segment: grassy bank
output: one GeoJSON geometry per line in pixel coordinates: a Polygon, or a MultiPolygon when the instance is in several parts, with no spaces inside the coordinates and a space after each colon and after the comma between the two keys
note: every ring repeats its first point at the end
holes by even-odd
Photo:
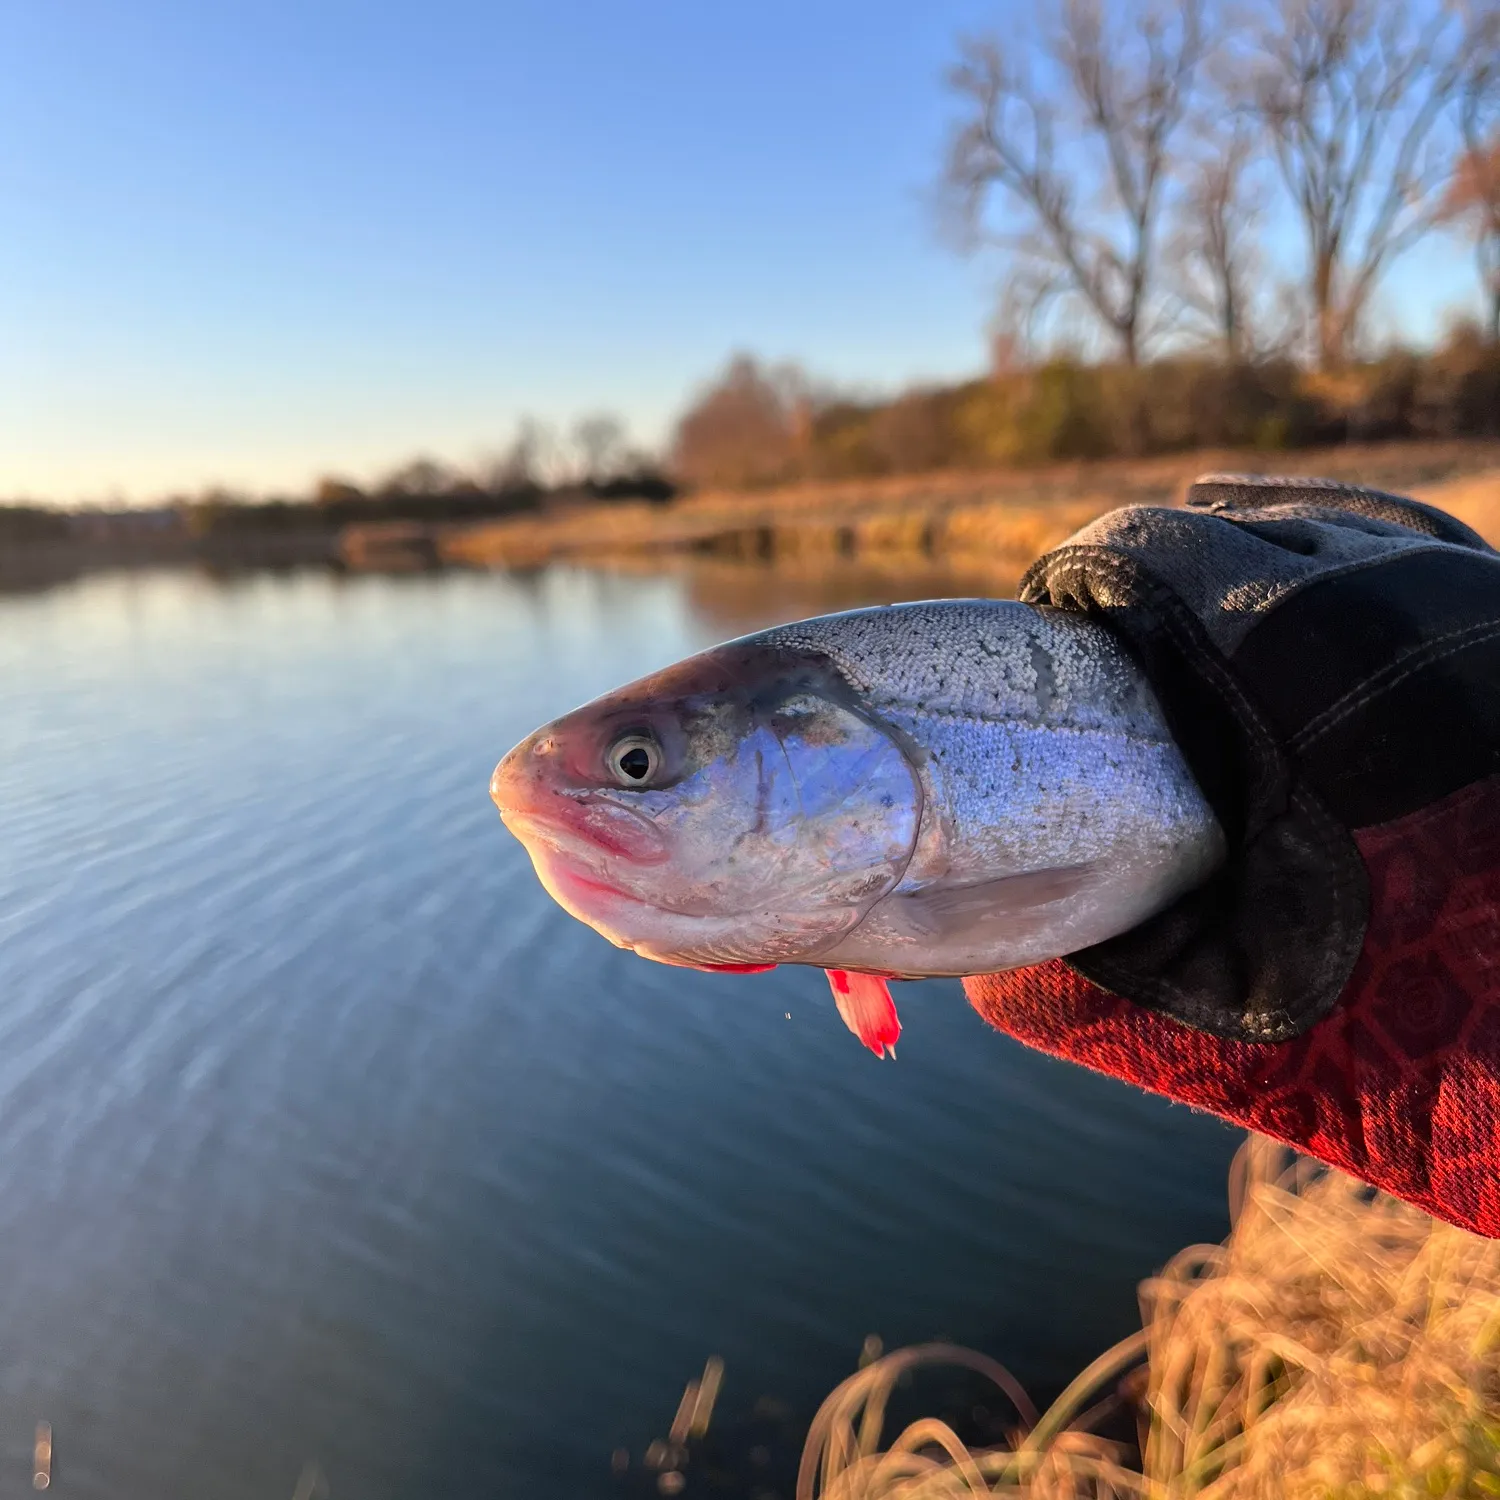
{"type": "Polygon", "coordinates": [[[817,569],[851,562],[892,567],[942,563],[1010,584],[1029,561],[1096,516],[1123,503],[1176,504],[1195,475],[1214,470],[1319,474],[1419,495],[1460,514],[1488,536],[1500,536],[1500,441],[1464,441],[1341,446],[1284,456],[1232,450],[1207,450],[1147,460],[1113,460],[994,471],[945,471],[929,475],[813,483],[750,492],[708,491],[665,505],[620,503],[590,506],[484,524],[345,534],[345,555],[354,566],[427,559],[474,567],[533,566],[551,561],[622,562],[689,557],[727,563],[817,569]]]}
{"type": "Polygon", "coordinates": [[[1234,1229],[1223,1246],[1191,1246],[1140,1288],[1145,1327],[1092,1363],[1047,1411],[1038,1415],[1003,1367],[983,1355],[939,1345],[902,1350],[869,1363],[828,1397],[808,1432],[797,1500],[934,1500],[990,1494],[1050,1500],[1136,1496],[1162,1500],[1351,1500],[1373,1496],[1490,1497],[1500,1495],[1500,1242],[1478,1239],[1252,1137],[1238,1156],[1230,1183],[1234,1229]],[[923,1419],[886,1435],[886,1409],[897,1386],[923,1367],[957,1364],[986,1377],[1015,1414],[1012,1439],[991,1447],[970,1448],[941,1420],[923,1419]],[[1136,1441],[1117,1435],[1121,1416],[1134,1420],[1136,1441]]]}

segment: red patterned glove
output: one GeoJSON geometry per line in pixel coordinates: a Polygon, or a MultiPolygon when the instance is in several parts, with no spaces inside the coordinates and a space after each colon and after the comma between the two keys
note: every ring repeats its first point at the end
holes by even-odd
{"type": "Polygon", "coordinates": [[[1270,1135],[1465,1228],[1500,1238],[1500,559],[1452,518],[1397,498],[1319,484],[1218,479],[1199,482],[1192,512],[1118,511],[1033,568],[1022,597],[1091,611],[1136,646],[1231,841],[1231,861],[1214,883],[1123,938],[1049,964],[965,981],[971,1003],[992,1024],[1031,1045],[1270,1135]]]}

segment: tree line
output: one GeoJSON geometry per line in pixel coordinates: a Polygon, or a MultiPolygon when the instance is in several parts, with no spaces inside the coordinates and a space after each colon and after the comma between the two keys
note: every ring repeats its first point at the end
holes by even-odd
{"type": "Polygon", "coordinates": [[[373,483],[362,485],[341,476],[323,476],[306,496],[257,499],[222,490],[172,498],[167,503],[181,514],[189,532],[201,536],[274,531],[327,530],[353,524],[401,521],[446,522],[492,518],[535,511],[547,505],[631,499],[662,503],[676,495],[677,487],[652,454],[631,444],[623,421],[602,411],[581,418],[565,436],[530,417],[519,422],[514,438],[498,456],[469,470],[424,456],[401,465],[373,483]]]}
{"type": "Polygon", "coordinates": [[[988,379],[871,402],[820,388],[795,366],[767,367],[740,355],[692,401],[673,435],[672,468],[691,483],[733,485],[977,463],[1142,453],[1200,444],[1283,446],[1348,438],[1496,432],[1500,404],[1500,0],[1182,0],[1170,6],[1147,0],[1049,0],[1029,38],[965,38],[947,82],[956,112],[938,194],[943,228],[960,250],[997,256],[1002,270],[988,379]],[[1427,356],[1377,348],[1381,287],[1392,266],[1430,234],[1461,233],[1474,247],[1485,313],[1427,356]]]}
{"type": "Polygon", "coordinates": [[[141,523],[155,517],[169,532],[174,526],[199,539],[283,533],[322,534],[360,523],[465,521],[522,514],[551,506],[618,500],[666,502],[679,490],[656,456],[631,442],[624,422],[609,412],[597,412],[582,417],[563,433],[533,418],[521,419],[510,442],[489,461],[467,468],[423,456],[404,462],[374,481],[362,484],[338,475],[323,475],[305,494],[259,496],[215,486],[195,494],[169,495],[147,511],[128,506],[86,507],[74,512],[23,501],[0,505],[0,546],[57,545],[83,539],[150,538],[141,523]]]}

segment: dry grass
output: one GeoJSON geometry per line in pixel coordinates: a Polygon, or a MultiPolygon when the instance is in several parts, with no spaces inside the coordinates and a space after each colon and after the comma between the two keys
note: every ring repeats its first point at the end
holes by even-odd
{"type": "MultiPolygon", "coordinates": [[[[1393,443],[1278,454],[1206,451],[1139,460],[1113,460],[987,472],[957,470],[862,481],[812,482],[747,493],[709,491],[663,506],[626,502],[588,505],[550,514],[431,527],[431,545],[444,561],[468,566],[530,566],[559,558],[608,560],[706,550],[725,560],[816,565],[848,559],[936,559],[971,567],[982,562],[1000,579],[1014,578],[1034,558],[1101,513],[1125,504],[1170,504],[1179,499],[1195,474],[1213,470],[1313,473],[1425,496],[1463,516],[1493,539],[1500,533],[1500,443],[1470,440],[1441,443],[1393,443]]],[[[370,528],[348,528],[344,549],[356,566],[360,542],[370,528]]]]}
{"type": "Polygon", "coordinates": [[[1451,513],[1475,529],[1493,545],[1500,545],[1500,467],[1474,475],[1414,488],[1416,496],[1451,513]]]}
{"type": "Polygon", "coordinates": [[[797,1500],[943,1500],[983,1494],[1045,1500],[1125,1496],[1167,1500],[1363,1500],[1371,1496],[1500,1497],[1500,1244],[1465,1233],[1252,1137],[1238,1155],[1230,1187],[1235,1223],[1224,1246],[1191,1246],[1142,1287],[1144,1330],[1099,1357],[1039,1419],[1003,1368],[971,1352],[938,1345],[898,1351],[859,1370],[827,1399],[809,1430],[797,1500]],[[957,1362],[988,1375],[1018,1410],[1015,1445],[971,1452],[942,1422],[918,1421],[881,1447],[885,1408],[898,1379],[916,1366],[957,1362]],[[1139,1451],[1090,1432],[1133,1375],[1144,1387],[1139,1451]]]}
{"type": "Polygon", "coordinates": [[[1200,449],[1137,459],[1118,458],[979,470],[962,468],[858,480],[805,481],[759,491],[702,490],[669,507],[681,513],[794,515],[875,510],[937,511],[968,504],[1043,504],[1097,495],[1108,508],[1128,504],[1163,502],[1180,493],[1197,474],[1212,471],[1312,474],[1383,487],[1403,492],[1500,467],[1500,442],[1490,439],[1357,443],[1303,450],[1200,449]]]}

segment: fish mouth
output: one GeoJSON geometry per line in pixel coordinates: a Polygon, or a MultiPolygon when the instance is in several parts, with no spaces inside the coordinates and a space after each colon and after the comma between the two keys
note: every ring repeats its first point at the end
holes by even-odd
{"type": "Polygon", "coordinates": [[[570,898],[570,904],[580,905],[588,901],[597,902],[601,897],[611,905],[622,903],[647,909],[650,905],[639,897],[610,882],[600,879],[595,871],[584,873],[564,859],[547,860],[547,880],[570,898]]]}
{"type": "Polygon", "coordinates": [[[623,903],[649,909],[653,904],[612,880],[599,868],[600,856],[617,853],[564,823],[515,809],[501,809],[501,820],[525,847],[543,883],[560,903],[576,914],[580,908],[598,904],[601,898],[610,904],[623,903]]]}
{"type": "Polygon", "coordinates": [[[554,849],[528,846],[536,872],[544,888],[563,910],[592,928],[617,947],[655,957],[653,933],[659,938],[662,923],[674,921],[675,914],[609,880],[593,865],[580,866],[574,859],[554,849]]]}
{"type": "Polygon", "coordinates": [[[581,868],[590,872],[586,878],[596,880],[595,871],[600,856],[618,853],[560,821],[517,810],[501,809],[502,822],[534,856],[539,853],[549,856],[549,862],[562,861],[572,868],[581,868]]]}
{"type": "Polygon", "coordinates": [[[503,823],[528,847],[534,842],[581,858],[585,863],[599,858],[622,859],[633,865],[654,866],[668,859],[670,852],[660,832],[646,819],[612,801],[587,795],[557,794],[544,812],[521,798],[508,804],[496,797],[503,823]]]}

